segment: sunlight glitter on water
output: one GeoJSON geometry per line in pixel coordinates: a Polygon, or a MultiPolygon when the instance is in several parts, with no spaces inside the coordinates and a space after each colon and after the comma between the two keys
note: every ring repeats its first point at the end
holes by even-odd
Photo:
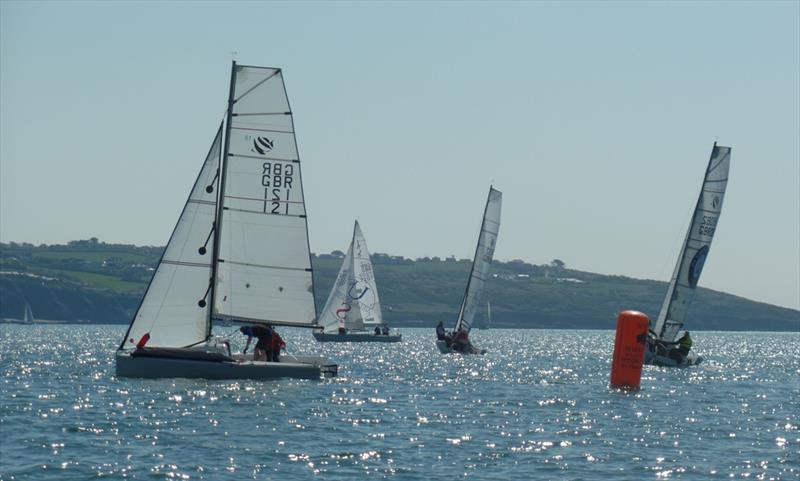
{"type": "Polygon", "coordinates": [[[0,479],[87,479],[110,476],[137,479],[306,479],[314,474],[337,481],[371,477],[403,479],[495,479],[509,477],[524,479],[798,479],[800,475],[800,355],[794,347],[800,339],[799,334],[696,333],[696,346],[708,361],[693,369],[645,368],[641,392],[626,393],[608,389],[611,331],[475,331],[475,342],[490,351],[486,356],[442,356],[434,347],[430,330],[405,330],[402,344],[317,344],[306,331],[285,330],[291,353],[321,352],[340,364],[340,377],[323,381],[280,380],[275,382],[115,379],[113,353],[123,326],[0,326],[1,398],[0,479]]]}

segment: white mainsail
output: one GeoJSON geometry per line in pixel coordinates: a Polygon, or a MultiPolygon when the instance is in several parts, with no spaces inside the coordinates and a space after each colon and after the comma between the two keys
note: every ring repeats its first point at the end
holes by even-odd
{"type": "Polygon", "coordinates": [[[502,198],[502,192],[490,187],[476,250],[464,298],[461,307],[455,329],[456,331],[463,330],[469,331],[472,323],[479,308],[484,287],[492,260],[500,225],[502,198]]]}
{"type": "Polygon", "coordinates": [[[682,327],[713,238],[721,211],[727,183],[730,164],[731,147],[717,146],[715,142],[711,155],[700,194],[693,214],[691,223],[682,247],[665,299],[653,330],[660,339],[667,341],[673,341],[682,327]]]}
{"type": "Polygon", "coordinates": [[[382,313],[374,273],[366,243],[358,222],[356,220],[352,240],[333,287],[320,316],[320,324],[325,327],[325,332],[337,332],[339,327],[344,327],[351,331],[363,330],[366,325],[377,325],[383,323],[382,313]]]}
{"type": "Polygon", "coordinates": [[[26,323],[32,323],[34,320],[34,318],[31,307],[29,303],[26,303],[23,321],[26,323]]]}
{"type": "Polygon", "coordinates": [[[280,69],[233,65],[224,166],[222,174],[219,241],[217,248],[213,297],[213,314],[215,318],[246,322],[301,326],[315,326],[316,315],[306,215],[298,154],[292,114],[280,69]]]}
{"type": "Polygon", "coordinates": [[[216,209],[217,179],[221,148],[222,130],[221,125],[149,285],[120,348],[134,349],[138,341],[146,334],[150,335],[149,346],[166,347],[185,347],[205,340],[209,331],[209,319],[205,301],[201,300],[208,291],[211,276],[213,241],[212,234],[216,209]]]}

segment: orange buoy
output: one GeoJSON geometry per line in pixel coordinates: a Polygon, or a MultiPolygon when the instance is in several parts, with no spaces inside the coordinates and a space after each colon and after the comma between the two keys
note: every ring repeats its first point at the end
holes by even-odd
{"type": "Polygon", "coordinates": [[[619,314],[617,325],[611,372],[611,387],[636,390],[640,388],[641,375],[644,359],[645,348],[650,321],[646,315],[637,311],[625,311],[619,314]]]}

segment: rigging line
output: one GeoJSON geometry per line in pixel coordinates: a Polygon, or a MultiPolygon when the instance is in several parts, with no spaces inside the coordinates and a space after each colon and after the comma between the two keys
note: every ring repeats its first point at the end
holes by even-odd
{"type": "Polygon", "coordinates": [[[288,134],[293,134],[296,132],[292,131],[288,131],[272,129],[261,129],[249,127],[238,127],[232,126],[231,129],[234,130],[242,130],[253,131],[268,132],[288,134]]]}
{"type": "Polygon", "coordinates": [[[281,71],[280,69],[276,69],[276,71],[269,76],[260,81],[243,93],[239,97],[234,99],[232,103],[236,103],[245,96],[260,86],[280,73],[281,71]]]}
{"type": "Polygon", "coordinates": [[[718,162],[708,170],[708,172],[712,172],[730,157],[730,152],[731,152],[730,148],[728,148],[726,154],[722,156],[718,162]]]}
{"type": "MultiPolygon", "coordinates": [[[[276,213],[252,210],[227,207],[222,208],[226,211],[238,212],[252,214],[262,215],[277,216],[281,216],[295,218],[306,218],[306,214],[288,214],[276,213]]],[[[264,202],[263,198],[258,202],[264,202]]],[[[272,200],[267,202],[273,202],[272,200]]]]}
{"type": "MultiPolygon", "coordinates": [[[[295,201],[275,199],[255,198],[246,197],[240,196],[235,196],[225,195],[225,199],[232,199],[249,201],[253,201],[262,202],[266,200],[270,202],[276,202],[294,204],[303,204],[303,201],[295,201]]],[[[276,188],[283,189],[282,187],[274,187],[276,188]]]]}
{"type": "Polygon", "coordinates": [[[289,111],[284,111],[286,112],[262,112],[258,113],[256,112],[240,113],[236,113],[232,115],[234,116],[251,116],[274,115],[290,115],[293,113],[289,111]]]}
{"type": "Polygon", "coordinates": [[[300,163],[299,159],[281,159],[269,157],[263,157],[255,156],[240,154],[229,153],[228,156],[231,157],[253,159],[259,160],[261,161],[266,160],[276,162],[287,162],[300,163]]]}
{"type": "Polygon", "coordinates": [[[248,263],[228,260],[222,259],[218,259],[218,262],[223,263],[248,267],[252,267],[270,269],[286,270],[295,271],[306,271],[311,272],[311,269],[307,268],[299,267],[277,266],[256,264],[254,263],[248,263]]]}
{"type": "Polygon", "coordinates": [[[211,264],[200,263],[181,261],[175,261],[163,259],[161,263],[163,264],[167,264],[180,266],[195,267],[211,267],[211,264]]]}

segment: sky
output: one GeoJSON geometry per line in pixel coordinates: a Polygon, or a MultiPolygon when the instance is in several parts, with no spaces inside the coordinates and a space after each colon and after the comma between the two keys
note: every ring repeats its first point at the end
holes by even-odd
{"type": "Polygon", "coordinates": [[[96,236],[104,242],[165,245],[226,108],[231,61],[282,68],[293,113],[301,160],[312,251],[321,253],[348,248],[354,220],[358,218],[371,251],[415,258],[425,256],[472,258],[489,184],[504,192],[503,217],[495,258],[543,264],[557,258],[576,270],[668,281],[687,228],[714,141],[732,147],[731,172],[723,212],[699,285],[759,301],[800,309],[800,2],[213,2],[49,2],[0,0],[0,241],[59,243],[96,236]]]}

